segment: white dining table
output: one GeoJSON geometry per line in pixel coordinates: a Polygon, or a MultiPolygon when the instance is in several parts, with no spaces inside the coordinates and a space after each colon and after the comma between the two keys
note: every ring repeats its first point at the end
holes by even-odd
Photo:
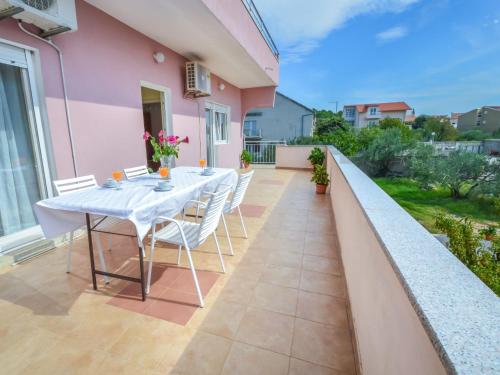
{"type": "Polygon", "coordinates": [[[119,188],[111,188],[99,187],[76,191],[72,193],[39,201],[34,206],[35,213],[46,238],[53,238],[86,226],[92,275],[93,287],[97,291],[96,274],[140,283],[142,288],[142,300],[146,298],[143,260],[144,254],[143,240],[151,228],[153,220],[160,216],[174,217],[181,212],[188,201],[198,199],[202,193],[215,191],[220,184],[230,185],[234,188],[239,177],[234,169],[222,168],[213,168],[214,173],[208,176],[202,175],[201,168],[191,167],[177,167],[170,170],[170,179],[169,184],[174,187],[168,191],[155,191],[156,186],[161,177],[157,174],[145,175],[121,182],[119,188]],[[96,232],[136,237],[139,251],[140,278],[136,278],[95,269],[93,254],[92,232],[96,232]],[[135,229],[135,235],[123,234],[100,229],[108,217],[131,221],[135,229]]]}

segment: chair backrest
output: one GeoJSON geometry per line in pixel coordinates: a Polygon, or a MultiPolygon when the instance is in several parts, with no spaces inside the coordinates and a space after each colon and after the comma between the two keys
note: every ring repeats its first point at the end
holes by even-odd
{"type": "Polygon", "coordinates": [[[127,179],[131,179],[132,178],[150,174],[146,166],[142,166],[130,168],[126,168],[123,170],[125,175],[127,179]]]}
{"type": "Polygon", "coordinates": [[[253,170],[249,172],[240,175],[235,189],[232,195],[229,207],[231,210],[239,206],[242,202],[250,182],[253,176],[254,172],[253,170]]]}
{"type": "Polygon", "coordinates": [[[215,231],[219,223],[225,203],[227,199],[230,192],[230,188],[226,188],[226,189],[218,191],[214,193],[210,193],[211,196],[205,209],[205,212],[199,228],[199,235],[198,240],[201,244],[211,233],[215,231]]]}
{"type": "Polygon", "coordinates": [[[97,182],[94,175],[89,175],[73,178],[53,181],[56,191],[58,195],[63,195],[79,191],[97,187],[97,182]]]}

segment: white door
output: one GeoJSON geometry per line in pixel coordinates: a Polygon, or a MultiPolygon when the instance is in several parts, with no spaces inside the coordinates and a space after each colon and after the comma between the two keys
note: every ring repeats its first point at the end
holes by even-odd
{"type": "Polygon", "coordinates": [[[205,108],[206,130],[207,161],[207,166],[211,167],[215,167],[218,165],[217,154],[217,150],[218,146],[230,143],[230,107],[212,102],[206,102],[205,108]]]}
{"type": "Polygon", "coordinates": [[[35,87],[33,63],[30,51],[8,44],[0,43],[0,253],[43,237],[32,208],[33,204],[48,195],[50,190],[50,179],[41,123],[40,109],[35,87]]]}

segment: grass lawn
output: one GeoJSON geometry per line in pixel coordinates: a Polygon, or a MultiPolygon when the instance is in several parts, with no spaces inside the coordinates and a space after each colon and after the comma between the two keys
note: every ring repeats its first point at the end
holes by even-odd
{"type": "Polygon", "coordinates": [[[481,224],[490,225],[498,224],[498,216],[475,200],[463,199],[457,200],[449,197],[449,193],[446,189],[440,188],[427,191],[421,190],[416,183],[408,179],[402,178],[375,178],[374,181],[387,193],[394,199],[410,214],[432,233],[438,232],[434,225],[434,217],[440,214],[449,214],[460,217],[468,216],[474,221],[481,224]]]}

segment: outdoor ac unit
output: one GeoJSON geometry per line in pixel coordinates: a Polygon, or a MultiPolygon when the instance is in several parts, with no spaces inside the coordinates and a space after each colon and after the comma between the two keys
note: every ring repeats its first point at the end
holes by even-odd
{"type": "Polygon", "coordinates": [[[11,16],[27,23],[33,24],[43,30],[42,36],[46,37],[68,31],[73,31],[77,29],[77,22],[75,6],[75,0],[0,0],[0,19],[7,16],[11,16]]]}
{"type": "Polygon", "coordinates": [[[186,94],[190,94],[196,97],[207,96],[211,95],[211,83],[210,72],[203,66],[196,62],[186,62],[186,94]]]}

